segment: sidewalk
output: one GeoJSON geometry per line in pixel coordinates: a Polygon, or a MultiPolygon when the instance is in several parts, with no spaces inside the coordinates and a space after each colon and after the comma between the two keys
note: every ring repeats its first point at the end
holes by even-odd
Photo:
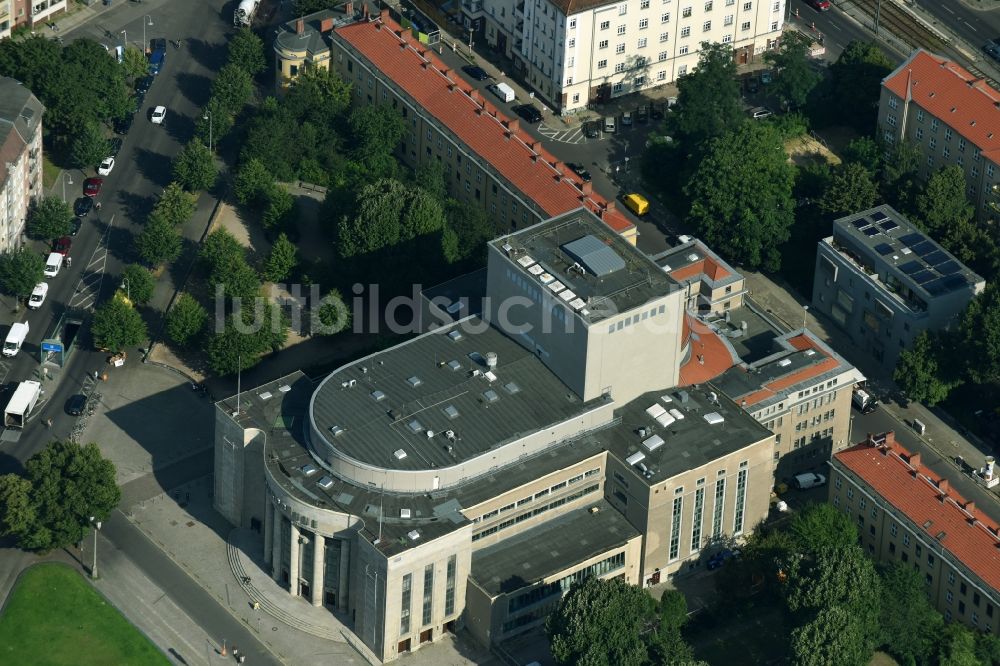
{"type": "MultiPolygon", "coordinates": [[[[904,406],[893,399],[898,392],[890,372],[882,368],[862,350],[825,315],[817,315],[813,309],[803,310],[809,303],[796,296],[794,288],[778,279],[745,270],[746,286],[752,295],[750,299],[758,308],[772,316],[791,330],[801,328],[804,314],[809,329],[865,374],[876,395],[882,400],[883,408],[914,436],[918,438],[946,458],[953,461],[960,455],[971,464],[984,458],[989,448],[971,433],[967,436],[942,418],[944,414],[911,400],[904,406]],[[925,424],[926,430],[922,436],[912,429],[915,419],[925,424]]],[[[1000,501],[1000,497],[995,491],[991,494],[1000,501]]]]}

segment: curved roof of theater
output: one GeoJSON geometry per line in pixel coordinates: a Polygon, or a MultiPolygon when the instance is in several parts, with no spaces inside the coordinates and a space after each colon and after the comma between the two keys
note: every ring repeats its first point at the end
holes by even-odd
{"type": "Polygon", "coordinates": [[[602,401],[583,402],[534,356],[496,329],[475,317],[423,335],[396,347],[343,366],[326,378],[314,392],[309,408],[313,447],[321,457],[342,458],[371,468],[398,471],[420,471],[457,466],[526,435],[585,412],[602,401]],[[486,355],[491,351],[498,357],[492,380],[487,377],[486,355]]]}

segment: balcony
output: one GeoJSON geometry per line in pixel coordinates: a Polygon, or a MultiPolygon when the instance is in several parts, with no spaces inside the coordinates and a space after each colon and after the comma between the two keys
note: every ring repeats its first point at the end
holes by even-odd
{"type": "Polygon", "coordinates": [[[525,2],[522,1],[515,5],[515,13],[517,13],[523,15],[524,13],[525,2]]]}
{"type": "Polygon", "coordinates": [[[926,313],[927,304],[921,300],[905,285],[892,275],[887,275],[884,281],[874,268],[851,250],[834,240],[828,244],[847,263],[863,274],[887,297],[916,314],[926,313]]]}

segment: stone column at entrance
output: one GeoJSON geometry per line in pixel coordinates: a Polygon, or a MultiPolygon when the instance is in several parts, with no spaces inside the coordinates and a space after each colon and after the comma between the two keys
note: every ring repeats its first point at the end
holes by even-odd
{"type": "Polygon", "coordinates": [[[264,539],[264,559],[266,564],[272,564],[274,529],[274,517],[275,507],[269,497],[266,501],[265,512],[264,539]]]}
{"type": "Polygon", "coordinates": [[[274,517],[272,524],[272,552],[271,557],[272,577],[275,582],[281,584],[281,555],[283,546],[282,542],[283,534],[283,516],[279,509],[271,502],[271,506],[274,517]]]}
{"type": "Polygon", "coordinates": [[[300,544],[299,545],[300,532],[298,526],[290,522],[290,545],[289,578],[289,592],[293,595],[298,596],[299,592],[299,566],[300,544]]]}
{"type": "Polygon", "coordinates": [[[337,599],[338,603],[338,609],[342,612],[346,612],[348,607],[349,573],[349,563],[350,543],[346,540],[341,540],[339,576],[337,599]]]}
{"type": "Polygon", "coordinates": [[[311,601],[313,606],[319,607],[323,606],[325,562],[325,537],[314,533],[313,538],[314,551],[313,556],[313,578],[311,592],[311,601]]]}

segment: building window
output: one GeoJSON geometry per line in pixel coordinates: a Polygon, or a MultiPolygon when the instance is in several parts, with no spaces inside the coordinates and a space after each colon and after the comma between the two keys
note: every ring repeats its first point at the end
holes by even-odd
{"type": "Polygon", "coordinates": [[[647,45],[647,39],[645,38],[640,38],[638,41],[638,48],[642,49],[646,47],[647,45]]]}
{"type": "Polygon", "coordinates": [[[623,3],[619,8],[619,16],[623,16],[627,14],[627,4],[623,3]]]}
{"type": "Polygon", "coordinates": [[[660,34],[659,38],[659,42],[663,43],[668,41],[669,39],[669,33],[664,32],[660,34]]]}
{"type": "Polygon", "coordinates": [[[711,30],[711,21],[707,21],[703,23],[703,32],[707,32],[711,30]]]}
{"type": "Polygon", "coordinates": [[[669,560],[672,561],[678,558],[679,552],[680,537],[682,514],[683,496],[677,497],[673,500],[670,544],[669,549],[669,560]]]}
{"type": "Polygon", "coordinates": [[[668,52],[660,52],[658,55],[658,61],[665,61],[668,57],[668,52]]]}
{"type": "Polygon", "coordinates": [[[604,21],[600,23],[600,28],[601,30],[605,30],[609,29],[610,25],[610,21],[604,21]]]}
{"type": "Polygon", "coordinates": [[[743,5],[743,10],[746,11],[750,11],[752,8],[752,2],[747,1],[743,5]]]}
{"type": "Polygon", "coordinates": [[[743,31],[747,31],[749,30],[751,26],[751,22],[750,21],[746,21],[741,24],[741,30],[743,31]]]}
{"type": "Polygon", "coordinates": [[[686,38],[690,36],[691,31],[690,27],[683,27],[681,31],[680,35],[682,38],[686,38]]]}
{"type": "Polygon", "coordinates": [[[612,92],[616,94],[622,92],[624,88],[624,84],[621,82],[617,82],[613,84],[612,92]]]}
{"type": "Polygon", "coordinates": [[[931,124],[930,124],[932,132],[936,132],[940,124],[938,119],[935,118],[931,120],[931,124]]]}
{"type": "Polygon", "coordinates": [[[616,45],[616,54],[621,54],[625,52],[625,44],[624,43],[616,45]]]}
{"type": "MultiPolygon", "coordinates": [[[[678,55],[684,55],[689,53],[689,47],[685,45],[686,46],[681,46],[678,50],[678,55]]],[[[686,65],[679,68],[678,74],[681,75],[686,74],[686,65]],[[680,71],[682,69],[685,71],[680,71]]]]}
{"type": "Polygon", "coordinates": [[[422,626],[425,626],[431,623],[432,617],[433,586],[434,572],[434,564],[429,564],[424,568],[423,599],[422,626]]]}
{"type": "Polygon", "coordinates": [[[401,604],[400,635],[407,635],[410,631],[410,618],[411,594],[412,574],[404,574],[402,581],[401,604]]]}
{"type": "Polygon", "coordinates": [[[657,81],[665,81],[666,77],[666,71],[664,70],[659,70],[657,73],[657,81]]]}
{"type": "Polygon", "coordinates": [[[661,23],[669,23],[670,19],[670,13],[665,13],[661,14],[661,23]]]}
{"type": "Polygon", "coordinates": [[[615,72],[618,73],[624,72],[626,67],[625,63],[617,63],[615,66],[615,72]]]}
{"type": "Polygon", "coordinates": [[[927,561],[928,566],[933,566],[934,564],[935,559],[933,554],[928,552],[927,561]]]}
{"type": "Polygon", "coordinates": [[[580,102],[580,95],[579,93],[575,93],[572,97],[572,103],[576,104],[580,102]]]}
{"type": "MultiPolygon", "coordinates": [[[[732,41],[732,34],[728,34],[723,37],[722,42],[723,43],[731,43],[732,41]]],[[[822,299],[822,294],[821,297],[822,299]]]]}
{"type": "Polygon", "coordinates": [[[682,10],[682,18],[687,18],[691,17],[692,13],[692,9],[691,7],[687,7],[682,10]]]}
{"type": "Polygon", "coordinates": [[[967,587],[965,583],[961,581],[960,586],[960,593],[964,596],[967,592],[967,587]]]}
{"type": "Polygon", "coordinates": [[[724,506],[726,479],[724,475],[724,471],[722,471],[715,484],[714,495],[713,522],[713,529],[712,533],[714,539],[721,536],[723,532],[723,524],[724,506]]]}
{"type": "Polygon", "coordinates": [[[619,25],[617,29],[617,34],[620,35],[624,35],[626,31],[626,26],[624,25],[619,25]]]}
{"type": "Polygon", "coordinates": [[[705,487],[698,487],[695,493],[693,519],[691,541],[691,552],[697,552],[700,548],[703,516],[705,487]]]}
{"type": "Polygon", "coordinates": [[[948,574],[948,581],[949,585],[953,585],[955,581],[955,575],[954,571],[949,571],[948,574]]]}
{"type": "Polygon", "coordinates": [[[641,0],[640,7],[640,9],[648,9],[650,5],[650,0],[641,0]]]}
{"type": "Polygon", "coordinates": [[[922,109],[918,109],[917,114],[917,121],[919,122],[923,122],[924,118],[924,112],[922,109]]]}
{"type": "Polygon", "coordinates": [[[731,15],[726,15],[724,19],[724,26],[730,26],[733,24],[734,20],[734,16],[730,14],[731,15]]]}
{"type": "Polygon", "coordinates": [[[649,24],[648,18],[642,18],[639,22],[639,28],[640,30],[649,28],[648,27],[648,22],[649,24]]]}
{"type": "Polygon", "coordinates": [[[741,463],[741,468],[739,471],[737,479],[737,489],[733,536],[742,534],[744,526],[745,503],[746,499],[747,488],[748,470],[746,466],[749,463],[741,463]]]}
{"type": "Polygon", "coordinates": [[[923,136],[923,129],[921,128],[917,128],[915,135],[916,140],[918,141],[922,140],[923,136]]]}
{"type": "Polygon", "coordinates": [[[575,46],[575,38],[573,38],[568,40],[567,44],[568,48],[574,48],[575,46]]]}
{"type": "Polygon", "coordinates": [[[890,97],[888,102],[888,106],[892,109],[897,109],[898,105],[898,99],[894,97],[890,97]]]}
{"type": "Polygon", "coordinates": [[[608,61],[605,59],[598,61],[597,67],[600,69],[606,68],[607,66],[608,61]]]}
{"type": "Polygon", "coordinates": [[[446,616],[452,615],[455,610],[455,591],[456,571],[457,557],[453,555],[448,558],[446,577],[446,587],[445,610],[446,616]]]}
{"type": "Polygon", "coordinates": [[[898,527],[896,523],[892,522],[890,526],[890,532],[892,536],[896,536],[897,535],[898,527]]]}

